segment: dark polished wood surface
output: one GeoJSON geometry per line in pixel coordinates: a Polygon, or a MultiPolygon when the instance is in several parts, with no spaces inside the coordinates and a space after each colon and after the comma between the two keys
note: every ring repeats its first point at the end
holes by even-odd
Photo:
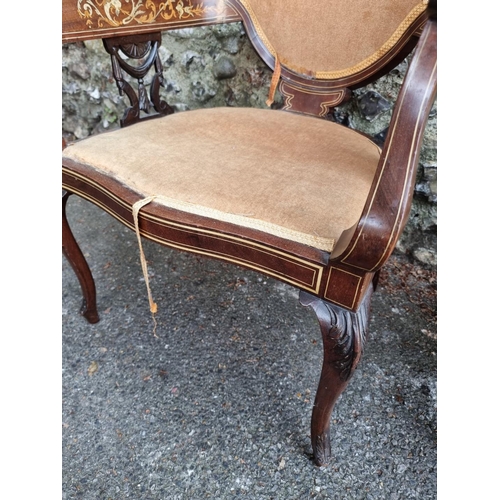
{"type": "Polygon", "coordinates": [[[436,95],[437,85],[437,23],[432,20],[427,23],[407,74],[395,106],[375,179],[361,218],[346,247],[339,256],[340,248],[338,244],[334,260],[371,272],[378,270],[390,256],[405,226],[411,206],[421,144],[428,116],[436,95]]]}
{"type": "Polygon", "coordinates": [[[103,40],[105,50],[110,54],[113,69],[113,73],[120,95],[126,94],[130,103],[130,107],[126,109],[123,117],[119,123],[123,127],[136,123],[147,118],[171,114],[175,111],[165,101],[160,98],[160,87],[164,86],[162,63],[158,54],[158,49],[161,44],[161,32],[152,32],[138,35],[107,38],[103,40]],[[154,73],[150,86],[149,95],[145,85],[144,78],[154,66],[154,73]],[[126,81],[124,73],[137,80],[137,91],[126,81]],[[127,59],[137,60],[139,64],[130,64],[127,59]],[[142,111],[147,117],[140,116],[142,111]]]}

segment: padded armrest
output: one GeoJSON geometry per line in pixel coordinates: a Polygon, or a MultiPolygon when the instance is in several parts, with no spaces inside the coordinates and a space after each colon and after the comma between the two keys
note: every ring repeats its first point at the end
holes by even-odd
{"type": "Polygon", "coordinates": [[[332,256],[332,260],[352,265],[369,272],[377,271],[386,262],[403,230],[409,215],[413,194],[413,188],[417,171],[420,149],[428,116],[435,99],[437,84],[437,23],[434,18],[427,22],[410,65],[392,115],[390,126],[373,184],[361,217],[357,225],[343,234],[332,256]]]}

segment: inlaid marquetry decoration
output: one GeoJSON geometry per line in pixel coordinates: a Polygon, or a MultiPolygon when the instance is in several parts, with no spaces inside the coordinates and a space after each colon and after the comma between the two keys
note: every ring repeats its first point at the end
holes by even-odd
{"type": "Polygon", "coordinates": [[[106,26],[115,27],[125,26],[131,24],[149,24],[159,21],[181,20],[209,15],[221,15],[225,10],[224,0],[219,0],[208,5],[204,2],[198,2],[191,0],[168,0],[161,2],[150,0],[77,0],[77,7],[80,17],[84,19],[88,28],[102,28],[106,26]]]}

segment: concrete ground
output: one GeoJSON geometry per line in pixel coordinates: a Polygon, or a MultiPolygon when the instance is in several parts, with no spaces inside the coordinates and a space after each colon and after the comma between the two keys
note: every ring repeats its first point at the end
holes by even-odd
{"type": "Polygon", "coordinates": [[[216,499],[436,499],[436,285],[434,272],[410,264],[404,256],[394,255],[381,276],[379,287],[373,298],[370,328],[364,356],[347,390],[342,395],[332,417],[332,461],[328,467],[317,468],[310,461],[309,422],[322,359],[320,332],[314,314],[299,304],[297,290],[275,280],[235,266],[164,248],[146,241],[143,245],[149,264],[153,297],[158,304],[158,337],[154,336],[135,234],[87,202],[71,196],[67,215],[95,277],[101,321],[91,326],[78,313],[82,297],[76,277],[63,258],[63,374],[62,485],[63,499],[143,500],[216,499]]]}

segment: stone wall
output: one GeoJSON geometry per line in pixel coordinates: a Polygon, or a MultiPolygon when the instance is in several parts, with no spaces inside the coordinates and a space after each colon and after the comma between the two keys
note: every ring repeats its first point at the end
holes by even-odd
{"type": "MultiPolygon", "coordinates": [[[[164,33],[160,56],[164,67],[165,85],[162,96],[177,111],[216,106],[250,106],[264,108],[272,72],[256,54],[246,36],[241,23],[234,23],[209,27],[188,28],[164,33]]],[[[70,140],[80,139],[92,134],[117,127],[121,116],[128,103],[126,98],[119,96],[112,74],[110,60],[100,40],[63,45],[62,60],[63,73],[62,122],[63,136],[70,140]]],[[[398,249],[431,266],[436,266],[437,197],[436,172],[437,167],[436,156],[437,150],[436,137],[437,113],[435,104],[426,129],[413,205],[408,224],[398,244],[398,249]]],[[[352,101],[336,109],[330,118],[374,136],[377,141],[382,142],[389,122],[395,98],[408,64],[406,60],[388,75],[376,83],[355,91],[352,101]]],[[[279,108],[280,98],[277,92],[276,101],[279,108]]]]}

